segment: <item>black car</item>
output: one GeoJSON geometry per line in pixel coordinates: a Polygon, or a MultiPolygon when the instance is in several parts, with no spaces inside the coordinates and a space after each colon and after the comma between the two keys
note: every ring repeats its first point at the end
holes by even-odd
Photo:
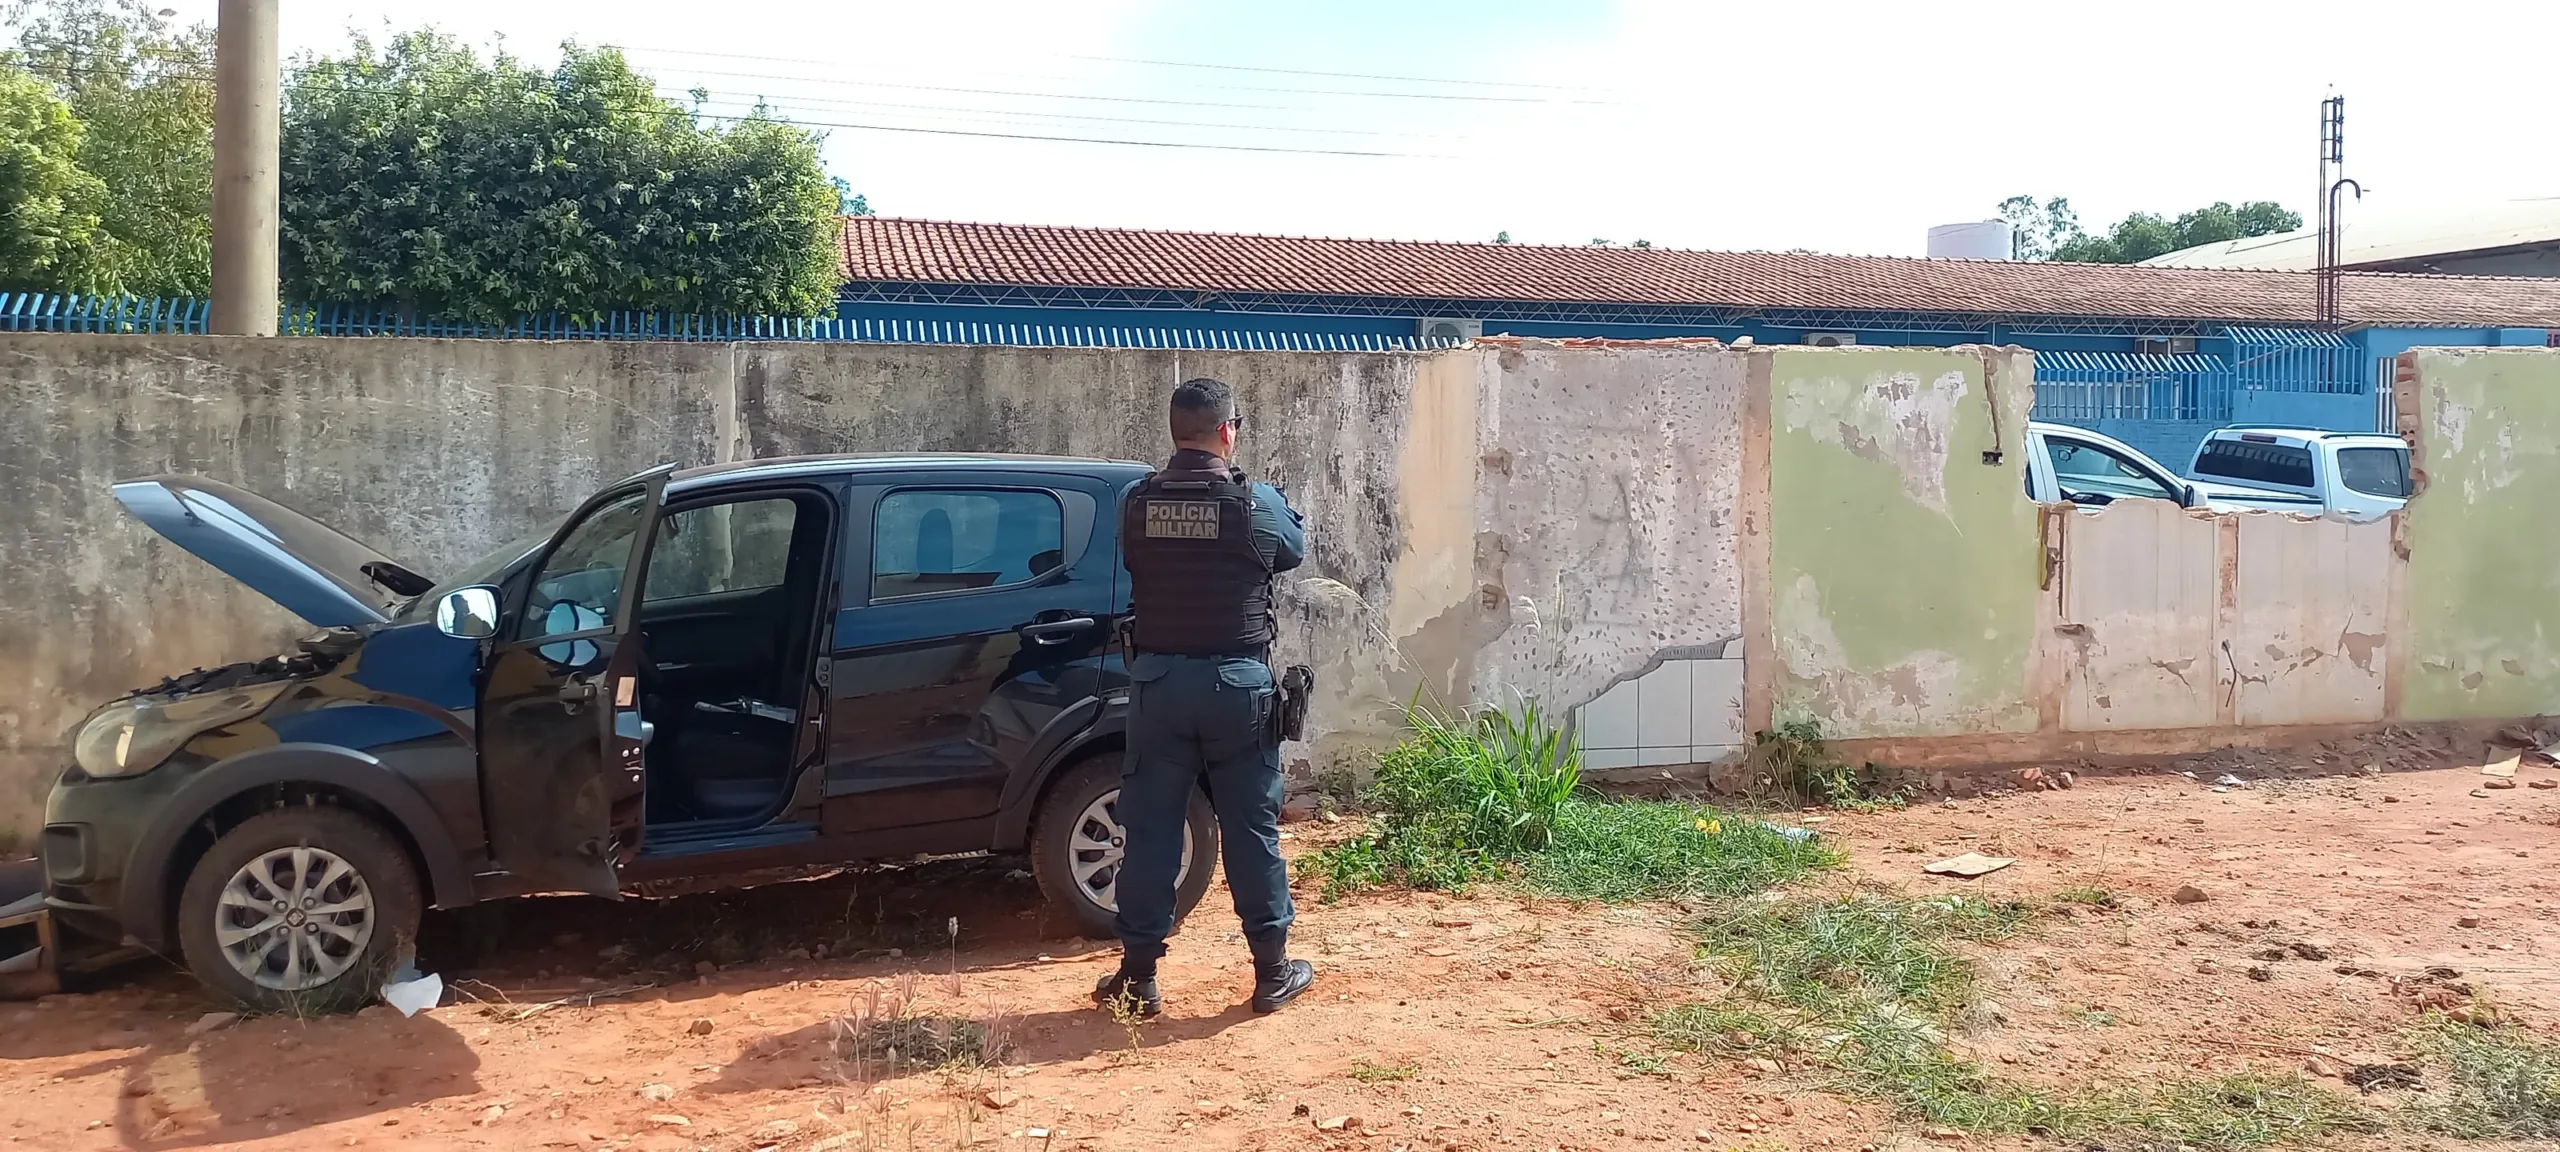
{"type": "MultiPolygon", "coordinates": [[[[1127,681],[1114,639],[1131,594],[1116,540],[1119,499],[1147,470],[1137,464],[1019,456],[793,458],[639,475],[605,489],[544,534],[431,578],[261,496],[212,480],[161,476],[116,486],[128,514],[322,630],[285,656],[189,673],[102,707],[77,730],[74,761],[51,790],[41,842],[49,907],[74,934],[175,953],[210,987],[257,1009],[343,1007],[363,1000],[414,939],[422,909],[544,893],[639,894],[744,884],[866,861],[1028,849],[1042,889],[1082,932],[1108,933],[1121,840],[1115,814],[1127,681]]],[[[1187,913],[1210,885],[1218,832],[1205,796],[1194,794],[1177,910],[1187,913]]]]}

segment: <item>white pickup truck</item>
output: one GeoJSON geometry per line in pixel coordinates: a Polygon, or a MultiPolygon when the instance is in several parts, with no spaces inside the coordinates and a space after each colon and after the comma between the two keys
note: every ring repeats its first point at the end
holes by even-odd
{"type": "Polygon", "coordinates": [[[2036,502],[2098,506],[2123,498],[2163,499],[2185,507],[2229,511],[2258,509],[2358,519],[2376,518],[2404,505],[2409,489],[2408,450],[2396,436],[2365,433],[2339,433],[2294,429],[2221,429],[2207,435],[2196,452],[2190,478],[2182,477],[2136,449],[2108,436],[2068,425],[2035,422],[2028,425],[2027,493],[2036,502]]]}

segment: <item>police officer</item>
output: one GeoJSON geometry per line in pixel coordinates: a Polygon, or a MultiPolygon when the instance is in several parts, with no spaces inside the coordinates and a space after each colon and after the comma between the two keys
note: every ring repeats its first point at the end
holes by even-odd
{"type": "Polygon", "coordinates": [[[1287,957],[1286,940],[1294,912],[1277,838],[1282,789],[1275,716],[1279,704],[1268,652],[1274,636],[1273,575],[1298,567],[1305,551],[1300,519],[1274,486],[1246,479],[1231,463],[1241,420],[1227,384],[1200,377],[1184,382],[1171,395],[1169,423],[1176,449],[1167,465],[1135,489],[1123,508],[1124,560],[1133,580],[1132,690],[1127,754],[1118,809],[1126,840],[1123,866],[1116,880],[1116,933],[1124,946],[1120,968],[1096,988],[1097,1003],[1120,1002],[1147,1016],[1161,1010],[1155,971],[1174,921],[1175,891],[1190,792],[1204,776],[1222,832],[1227,877],[1255,965],[1254,1011],[1275,1012],[1313,984],[1312,965],[1287,957]]]}

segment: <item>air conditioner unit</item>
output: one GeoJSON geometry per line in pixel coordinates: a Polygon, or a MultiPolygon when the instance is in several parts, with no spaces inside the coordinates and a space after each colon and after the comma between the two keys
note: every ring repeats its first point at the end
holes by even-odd
{"type": "Polygon", "coordinates": [[[1807,332],[1802,338],[1802,345],[1814,347],[1848,347],[1857,345],[1857,339],[1854,333],[1838,332],[1807,332]]]}
{"type": "Polygon", "coordinates": [[[2195,340],[2191,337],[2170,337],[2166,338],[2140,338],[2135,341],[2135,354],[2150,356],[2191,355],[2195,352],[2195,340]]]}
{"type": "Polygon", "coordinates": [[[1454,342],[1481,338],[1483,331],[1482,321],[1477,319],[1424,317],[1417,321],[1416,336],[1424,340],[1454,342]]]}

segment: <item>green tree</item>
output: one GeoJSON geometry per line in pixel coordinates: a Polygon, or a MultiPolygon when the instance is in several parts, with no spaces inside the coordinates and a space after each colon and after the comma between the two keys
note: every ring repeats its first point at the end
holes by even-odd
{"type": "Polygon", "coordinates": [[[102,258],[100,211],[107,196],[103,183],[76,164],[84,130],[69,108],[42,80],[12,65],[0,62],[0,290],[90,293],[116,291],[112,270],[102,258]]]}
{"type": "Polygon", "coordinates": [[[85,128],[78,163],[106,187],[96,259],[113,270],[114,290],[147,295],[200,295],[209,289],[213,34],[210,26],[175,27],[142,0],[24,0],[9,11],[19,34],[9,56],[53,88],[85,128]]]}
{"type": "Polygon", "coordinates": [[[2038,205],[2031,197],[2017,196],[2001,202],[2001,214],[2014,225],[2020,258],[2106,263],[2136,263],[2162,254],[2196,246],[2299,229],[2301,217],[2272,201],[2250,201],[2237,206],[2223,201],[2170,218],[2147,212],[2132,213],[2099,236],[2082,231],[2066,199],[2057,197],[2038,205]]]}
{"type": "Polygon", "coordinates": [[[758,114],[724,124],[706,122],[655,90],[617,51],[566,45],[556,68],[538,69],[502,53],[486,59],[446,35],[417,31],[377,45],[360,37],[342,57],[298,59],[289,72],[281,157],[283,277],[289,298],[368,303],[419,314],[499,322],[527,313],[595,314],[620,308],[690,313],[816,315],[831,306],[838,283],[839,190],[822,170],[816,135],[758,114]]]}
{"type": "Polygon", "coordinates": [[[2018,259],[2037,260],[2050,259],[2056,248],[2083,234],[2076,215],[2067,198],[2054,197],[2039,205],[2032,197],[2021,195],[2005,199],[1999,206],[2000,215],[2012,225],[2014,253],[2018,259]]]}
{"type": "Polygon", "coordinates": [[[830,181],[838,196],[840,215],[850,217],[870,217],[876,214],[864,195],[853,191],[851,185],[838,176],[830,181]]]}

